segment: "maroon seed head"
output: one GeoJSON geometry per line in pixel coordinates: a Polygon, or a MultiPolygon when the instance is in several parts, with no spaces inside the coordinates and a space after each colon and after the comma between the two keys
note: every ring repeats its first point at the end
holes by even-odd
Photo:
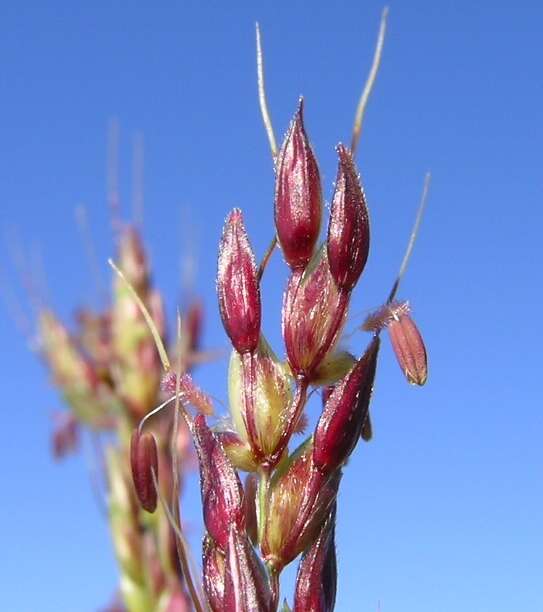
{"type": "Polygon", "coordinates": [[[339,164],[334,194],[332,203],[327,242],[328,258],[331,272],[338,287],[342,290],[351,291],[357,282],[364,268],[368,257],[370,237],[369,230],[369,219],[365,198],[351,154],[343,145],[339,145],[337,149],[339,156],[339,164]]]}
{"type": "Polygon", "coordinates": [[[401,369],[409,382],[420,386],[424,385],[427,379],[428,369],[426,348],[420,332],[410,315],[410,307],[408,302],[394,302],[386,304],[374,313],[368,316],[363,325],[363,330],[377,332],[386,327],[389,333],[392,345],[401,369]]]}
{"type": "Polygon", "coordinates": [[[227,218],[219,248],[217,287],[220,311],[224,327],[235,349],[240,353],[251,352],[256,348],[260,334],[261,310],[260,291],[257,276],[257,268],[244,225],[241,211],[235,208],[227,218]]]}
{"type": "Polygon", "coordinates": [[[303,273],[294,273],[291,277],[284,295],[282,314],[282,330],[289,363],[295,375],[303,375],[312,382],[321,363],[334,347],[343,327],[346,318],[349,301],[348,294],[339,290],[330,272],[326,252],[321,248],[303,273]]]}
{"type": "Polygon", "coordinates": [[[374,337],[367,350],[350,372],[334,389],[327,401],[316,428],[314,436],[313,459],[316,467],[323,472],[327,472],[335,470],[345,462],[354,449],[368,415],[368,410],[375,374],[379,344],[379,337],[374,337]]]}
{"type": "Polygon", "coordinates": [[[140,433],[137,428],[132,434],[130,448],[130,455],[132,475],[135,489],[138,499],[145,510],[152,513],[156,510],[157,502],[157,493],[152,476],[153,470],[158,480],[158,458],[156,441],[153,435],[149,433],[140,433]]]}
{"type": "Polygon", "coordinates": [[[325,474],[315,468],[312,456],[313,452],[312,438],[308,438],[275,472],[270,483],[270,495],[265,518],[264,530],[261,545],[262,554],[268,565],[279,571],[301,553],[318,537],[322,524],[335,501],[341,475],[339,471],[329,474],[325,474]]]}
{"type": "Polygon", "coordinates": [[[228,458],[218,438],[211,431],[207,425],[202,414],[195,418],[191,427],[200,467],[200,483],[204,520],[207,530],[224,552],[227,546],[229,527],[234,524],[241,529],[245,527],[244,517],[243,492],[239,478],[228,458]]]}
{"type": "Polygon", "coordinates": [[[293,269],[304,268],[311,258],[320,230],[322,207],[322,199],[320,177],[317,162],[310,145],[303,125],[303,99],[301,102],[288,131],[278,156],[275,195],[275,221],[278,239],[288,265],[293,269]]]}
{"type": "Polygon", "coordinates": [[[412,318],[408,315],[403,315],[398,319],[393,320],[388,326],[391,342],[399,364],[407,379],[410,383],[421,386],[425,384],[428,372],[427,365],[427,355],[423,339],[417,327],[412,318]]]}

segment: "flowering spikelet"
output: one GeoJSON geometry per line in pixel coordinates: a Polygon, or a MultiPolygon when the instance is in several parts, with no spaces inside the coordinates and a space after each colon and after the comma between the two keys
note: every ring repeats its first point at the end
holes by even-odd
{"type": "Polygon", "coordinates": [[[262,335],[257,349],[251,357],[242,357],[234,350],[231,355],[229,371],[229,403],[233,422],[240,437],[248,441],[256,457],[268,457],[274,454],[279,440],[287,425],[286,412],[292,397],[291,384],[288,369],[277,358],[262,335]]]}
{"type": "Polygon", "coordinates": [[[369,331],[378,331],[384,327],[388,330],[392,345],[401,369],[410,383],[422,386],[426,383],[428,370],[426,349],[421,335],[416,325],[410,315],[410,308],[407,302],[400,303],[393,302],[384,306],[366,319],[363,328],[369,331]]]}
{"type": "Polygon", "coordinates": [[[365,198],[351,154],[342,144],[337,147],[339,158],[339,165],[332,205],[328,233],[327,245],[328,259],[331,273],[338,287],[342,290],[350,292],[357,282],[363,270],[367,260],[369,249],[369,219],[365,198]]]}
{"type": "Polygon", "coordinates": [[[327,400],[323,411],[316,428],[314,438],[313,460],[318,469],[326,472],[335,470],[345,462],[354,449],[368,415],[368,410],[375,374],[379,344],[379,338],[375,336],[369,347],[347,376],[336,386],[327,400]]]}
{"type": "Polygon", "coordinates": [[[132,434],[130,448],[130,457],[133,480],[136,493],[143,508],[147,511],[151,513],[155,511],[157,504],[157,493],[153,479],[153,472],[158,480],[158,458],[156,441],[153,435],[149,433],[140,433],[137,428],[132,434]]]}
{"type": "Polygon", "coordinates": [[[290,367],[296,375],[303,375],[312,380],[315,376],[317,369],[325,357],[334,347],[343,327],[347,313],[348,297],[346,293],[339,291],[330,272],[325,249],[320,249],[308,266],[303,274],[293,274],[286,289],[283,302],[282,319],[283,335],[290,367]]]}
{"type": "Polygon", "coordinates": [[[244,529],[243,491],[237,474],[232,466],[223,449],[220,442],[208,427],[203,416],[198,414],[191,427],[200,467],[201,494],[204,513],[204,521],[208,532],[222,550],[226,551],[229,536],[228,531],[230,525],[235,525],[240,529],[244,529]]]}
{"type": "Polygon", "coordinates": [[[420,386],[424,385],[427,379],[427,355],[423,339],[416,325],[410,316],[405,315],[398,320],[392,321],[388,326],[391,342],[399,364],[409,382],[420,386]]]}
{"type": "Polygon", "coordinates": [[[251,352],[257,347],[260,332],[261,314],[260,291],[257,276],[257,270],[255,261],[243,222],[242,214],[239,209],[234,209],[227,218],[219,250],[217,284],[220,311],[224,327],[235,349],[240,353],[251,352]]]}
{"type": "Polygon", "coordinates": [[[304,268],[311,258],[319,235],[322,211],[322,200],[320,178],[317,162],[308,140],[303,123],[303,100],[300,100],[299,107],[292,121],[278,156],[275,193],[275,221],[278,239],[287,262],[292,269],[304,268]]]}
{"type": "Polygon", "coordinates": [[[326,476],[316,469],[313,462],[313,444],[311,438],[305,442],[278,468],[271,481],[269,502],[266,511],[264,531],[261,547],[263,555],[267,563],[278,571],[290,562],[316,538],[324,519],[335,499],[340,478],[339,472],[326,476]]]}

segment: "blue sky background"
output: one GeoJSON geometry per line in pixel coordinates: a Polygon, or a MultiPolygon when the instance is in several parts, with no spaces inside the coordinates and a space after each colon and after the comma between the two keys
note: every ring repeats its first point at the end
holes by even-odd
{"type": "MultiPolygon", "coordinates": [[[[542,4],[535,2],[420,2],[392,2],[381,74],[369,110],[358,158],[371,209],[373,248],[365,274],[353,297],[351,330],[384,299],[400,262],[427,168],[433,173],[429,207],[401,296],[410,299],[430,353],[430,376],[426,388],[411,388],[404,382],[387,344],[383,350],[373,409],[375,441],[358,448],[344,475],[338,513],[339,611],[400,612],[502,612],[543,610],[541,351],[542,250],[543,158],[542,4]]],[[[39,2],[3,3],[0,12],[0,210],[2,235],[18,232],[28,249],[43,251],[51,305],[66,318],[82,302],[98,305],[74,220],[75,204],[86,202],[105,280],[109,274],[105,261],[112,253],[105,185],[107,123],[113,115],[121,122],[121,177],[124,211],[130,216],[130,147],[135,131],[145,136],[145,228],[158,286],[165,290],[172,313],[179,293],[182,255],[193,252],[198,262],[194,286],[206,302],[205,346],[227,346],[213,295],[217,245],[225,215],[232,206],[242,206],[256,253],[262,254],[272,234],[273,171],[255,96],[254,23],[258,18],[263,28],[270,104],[278,137],[285,131],[300,93],[306,97],[306,124],[320,161],[325,192],[329,198],[336,169],[334,145],[348,141],[355,105],[369,67],[382,4],[374,1],[235,3],[204,2],[39,2]]],[[[49,454],[50,413],[60,401],[4,308],[0,311],[2,413],[0,534],[1,609],[12,612],[91,612],[107,602],[116,586],[116,572],[106,525],[95,508],[82,457],[54,465],[49,454]]],[[[286,269],[276,254],[264,283],[265,331],[280,352],[279,310],[286,269]]],[[[216,396],[226,397],[226,361],[199,370],[197,379],[216,396]]],[[[0,263],[3,287],[20,288],[4,243],[0,263]]],[[[200,530],[196,484],[185,501],[195,542],[200,530]]],[[[347,345],[360,353],[367,338],[356,332],[347,345]]]]}

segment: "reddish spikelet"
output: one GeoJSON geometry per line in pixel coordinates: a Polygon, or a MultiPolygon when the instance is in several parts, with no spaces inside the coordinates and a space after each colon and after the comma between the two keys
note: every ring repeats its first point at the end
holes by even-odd
{"type": "Polygon", "coordinates": [[[412,318],[408,315],[403,315],[397,320],[392,321],[388,326],[391,342],[399,364],[407,379],[411,384],[415,384],[420,386],[424,385],[427,379],[427,355],[423,339],[417,327],[412,318]]]}
{"type": "Polygon", "coordinates": [[[257,350],[252,353],[241,356],[233,350],[229,370],[229,402],[233,423],[240,436],[249,443],[254,456],[261,462],[265,459],[274,455],[288,425],[288,412],[292,397],[290,371],[279,361],[261,334],[257,350]]]}
{"type": "Polygon", "coordinates": [[[229,532],[228,545],[226,556],[224,597],[222,611],[227,612],[271,612],[274,608],[272,601],[272,595],[264,568],[245,534],[232,525],[229,532]]]}
{"type": "Polygon", "coordinates": [[[311,380],[322,361],[333,348],[341,332],[346,317],[349,299],[346,292],[339,291],[330,272],[326,254],[321,250],[307,268],[303,274],[297,273],[292,275],[284,295],[282,315],[282,328],[288,358],[291,369],[298,376],[303,376],[311,380]]]}
{"type": "Polygon", "coordinates": [[[317,470],[312,460],[313,448],[311,438],[301,445],[275,473],[271,481],[269,502],[266,511],[264,531],[261,547],[263,556],[269,566],[273,567],[278,572],[311,544],[318,535],[323,521],[335,500],[341,474],[337,472],[328,476],[317,470]]]}
{"type": "Polygon", "coordinates": [[[203,578],[203,586],[208,604],[213,612],[222,612],[223,608],[224,590],[225,564],[224,554],[215,543],[212,538],[206,535],[203,542],[203,556],[202,560],[203,578]]]}
{"type": "Polygon", "coordinates": [[[158,455],[156,441],[153,435],[149,433],[140,433],[137,428],[132,434],[130,446],[130,455],[132,475],[136,493],[142,507],[147,511],[152,513],[156,510],[157,502],[157,493],[152,476],[153,470],[158,480],[158,455]]]}
{"type": "Polygon", "coordinates": [[[260,291],[257,276],[257,268],[243,222],[242,214],[239,209],[234,209],[227,219],[224,229],[219,249],[217,287],[220,311],[224,327],[235,349],[240,353],[251,352],[256,348],[260,334],[261,310],[260,291]]]}
{"type": "Polygon", "coordinates": [[[308,550],[303,555],[299,565],[296,582],[293,612],[332,612],[335,604],[337,577],[337,568],[334,533],[335,529],[335,505],[318,537],[308,550]]]}
{"type": "Polygon", "coordinates": [[[350,152],[343,145],[339,145],[337,149],[339,157],[339,164],[331,211],[328,233],[327,248],[330,271],[338,287],[345,291],[351,291],[357,282],[364,268],[368,257],[370,240],[368,211],[356,168],[350,152]]]}
{"type": "Polygon", "coordinates": [[[347,376],[336,386],[326,402],[323,412],[316,427],[314,438],[313,460],[317,468],[324,472],[333,471],[344,464],[354,449],[359,437],[368,414],[368,410],[375,374],[379,344],[379,337],[374,337],[369,347],[347,376]]]}
{"type": "MultiPolygon", "coordinates": [[[[368,410],[367,415],[363,423],[361,433],[361,438],[366,442],[372,441],[373,434],[372,425],[369,411],[369,407],[368,410]]],[[[323,388],[321,393],[322,395],[322,400],[323,408],[328,400],[334,389],[334,386],[328,386],[323,388]]]]}
{"type": "Polygon", "coordinates": [[[277,236],[287,263],[293,269],[303,269],[311,258],[319,235],[322,211],[322,201],[320,177],[317,162],[308,140],[303,123],[303,100],[300,100],[299,107],[292,121],[278,156],[275,195],[275,222],[277,230],[277,236]]]}
{"type": "Polygon", "coordinates": [[[428,373],[426,348],[420,332],[410,315],[410,308],[408,302],[393,302],[383,306],[376,312],[368,316],[362,327],[368,331],[377,332],[386,327],[389,333],[392,345],[401,369],[410,383],[422,386],[426,383],[428,373]]]}
{"type": "MultiPolygon", "coordinates": [[[[181,402],[185,404],[190,404],[200,412],[206,415],[212,415],[214,411],[212,399],[197,386],[189,373],[183,373],[179,378],[179,390],[181,397],[181,402]]],[[[175,394],[177,389],[177,374],[170,372],[163,379],[161,385],[163,390],[170,394],[175,394]]]]}
{"type": "Polygon", "coordinates": [[[228,531],[231,524],[240,529],[244,529],[244,517],[243,492],[239,478],[228,458],[218,438],[211,432],[202,415],[197,415],[191,427],[200,467],[200,484],[205,524],[208,532],[222,550],[226,551],[228,540],[228,531]]]}

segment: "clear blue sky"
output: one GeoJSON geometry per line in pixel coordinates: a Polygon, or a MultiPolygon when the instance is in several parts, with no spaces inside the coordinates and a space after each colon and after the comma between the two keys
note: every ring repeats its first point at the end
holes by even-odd
{"type": "MultiPolygon", "coordinates": [[[[359,158],[371,210],[374,249],[353,301],[353,330],[362,313],[383,301],[403,252],[426,169],[434,172],[429,207],[401,295],[411,300],[430,353],[430,377],[425,389],[410,388],[401,377],[388,345],[383,352],[373,408],[375,440],[357,450],[343,480],[338,516],[339,580],[337,610],[346,611],[389,612],[498,612],[543,610],[541,346],[543,328],[536,306],[542,299],[543,154],[542,7],[539,2],[392,2],[382,70],[369,108],[359,158]]],[[[207,300],[205,345],[226,346],[214,295],[217,242],[228,209],[242,206],[256,252],[262,254],[272,234],[273,171],[255,96],[254,23],[258,18],[263,29],[271,110],[278,135],[284,133],[300,93],[306,97],[306,124],[318,155],[327,197],[335,175],[335,143],[348,140],[355,103],[369,66],[382,5],[377,2],[178,2],[4,2],[0,11],[0,230],[16,229],[31,250],[38,244],[44,255],[51,303],[66,318],[78,303],[93,301],[92,284],[74,222],[75,204],[86,202],[105,279],[112,249],[105,198],[106,129],[109,117],[118,116],[122,133],[122,186],[126,213],[130,205],[130,141],[135,130],[145,135],[145,237],[150,245],[158,285],[165,290],[172,312],[180,283],[180,256],[193,250],[198,260],[195,288],[207,300]]],[[[107,602],[117,583],[106,526],[95,509],[81,457],[55,465],[48,454],[49,415],[60,403],[45,374],[2,309],[0,319],[3,413],[0,580],[3,586],[0,607],[7,612],[90,612],[107,602]]],[[[265,330],[279,351],[278,312],[285,272],[277,255],[265,281],[265,330]]],[[[198,378],[213,394],[226,398],[225,361],[199,370],[198,378]]],[[[2,244],[2,283],[14,287],[17,280],[2,244]]],[[[199,527],[195,491],[186,501],[196,539],[199,527]]],[[[359,353],[366,339],[356,332],[348,344],[359,353]]]]}

